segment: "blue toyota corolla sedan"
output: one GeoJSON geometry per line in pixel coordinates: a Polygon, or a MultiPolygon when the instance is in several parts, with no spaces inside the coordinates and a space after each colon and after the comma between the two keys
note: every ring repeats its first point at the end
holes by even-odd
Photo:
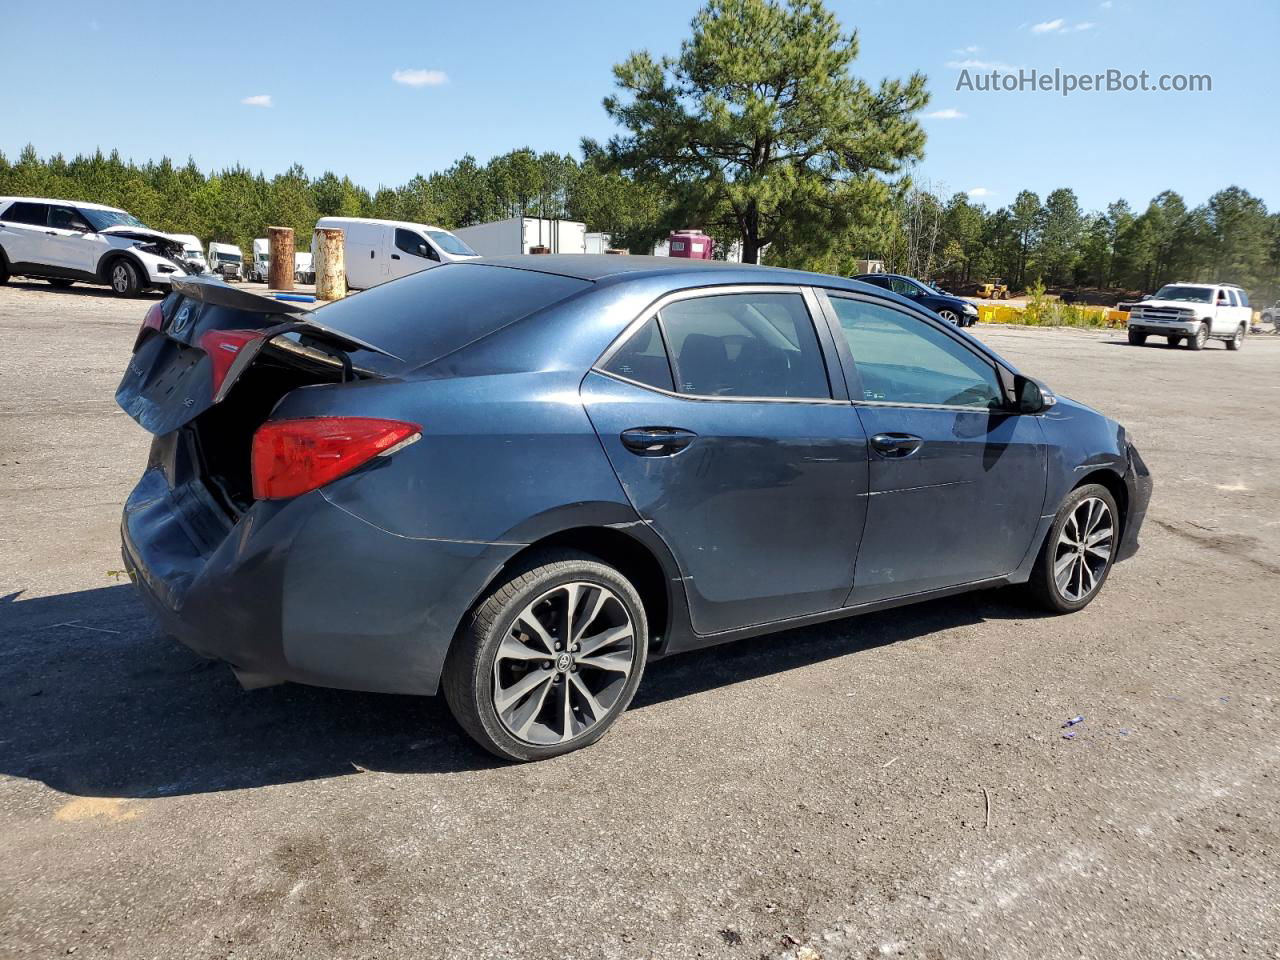
{"type": "Polygon", "coordinates": [[[229,662],[247,687],[288,680],[358,690],[445,696],[459,723],[484,747],[505,758],[533,761],[596,742],[632,700],[648,660],[711,644],[980,588],[1020,584],[1053,612],[1076,612],[1097,596],[1114,563],[1133,554],[1150,495],[1150,474],[1120,425],[1020,373],[978,341],[892,292],[845,279],[794,271],[670,259],[580,255],[495,259],[439,266],[307,313],[206,278],[184,278],[146,315],[116,400],[154,439],[146,469],[123,509],[123,555],[137,587],[166,629],[199,653],[229,662]]]}

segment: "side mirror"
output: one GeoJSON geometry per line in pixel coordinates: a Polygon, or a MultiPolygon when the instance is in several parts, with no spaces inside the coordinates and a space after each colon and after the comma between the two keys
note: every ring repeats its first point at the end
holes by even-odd
{"type": "Polygon", "coordinates": [[[1048,387],[1036,380],[1019,374],[1015,379],[1015,389],[1018,412],[1022,414],[1040,414],[1057,403],[1056,397],[1048,387]]]}
{"type": "Polygon", "coordinates": [[[417,248],[417,252],[419,256],[426,258],[430,258],[429,247],[425,244],[419,244],[417,248]]]}

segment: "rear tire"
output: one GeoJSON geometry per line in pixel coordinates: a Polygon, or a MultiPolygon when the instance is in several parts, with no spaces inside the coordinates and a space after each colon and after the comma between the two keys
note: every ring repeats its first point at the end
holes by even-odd
{"type": "Polygon", "coordinates": [[[1028,587],[1034,602],[1051,612],[1061,614],[1076,612],[1089,604],[1100,592],[1113,564],[1119,544],[1119,513],[1113,495],[1101,484],[1087,484],[1072,491],[1063,502],[1051,527],[1033,568],[1028,587]]]}
{"type": "Polygon", "coordinates": [[[1133,330],[1128,330],[1128,341],[1130,345],[1140,346],[1145,345],[1147,338],[1147,333],[1140,333],[1133,330]]]}
{"type": "Polygon", "coordinates": [[[142,285],[137,269],[132,262],[126,259],[121,258],[114,261],[108,268],[107,277],[113,292],[118,296],[126,298],[136,297],[141,293],[142,285]]]}
{"type": "Polygon", "coordinates": [[[1209,338],[1209,327],[1207,323],[1202,323],[1195,334],[1188,336],[1186,341],[1189,348],[1194,351],[1201,351],[1207,343],[1209,338]]]}
{"type": "Polygon", "coordinates": [[[0,248],[0,285],[4,285],[8,283],[10,276],[7,257],[3,250],[0,248]]]}
{"type": "Polygon", "coordinates": [[[642,677],[647,654],[648,628],[643,605],[633,585],[617,571],[593,556],[569,550],[543,553],[515,570],[485,596],[460,627],[445,661],[442,690],[455,719],[480,746],[506,760],[531,761],[557,756],[599,741],[630,703],[642,677]]]}
{"type": "Polygon", "coordinates": [[[1238,351],[1241,347],[1244,341],[1245,333],[1245,326],[1241,323],[1232,339],[1226,342],[1227,349],[1231,351],[1238,351]]]}
{"type": "Polygon", "coordinates": [[[74,284],[73,280],[61,278],[51,278],[47,282],[56,289],[68,289],[74,284]]]}

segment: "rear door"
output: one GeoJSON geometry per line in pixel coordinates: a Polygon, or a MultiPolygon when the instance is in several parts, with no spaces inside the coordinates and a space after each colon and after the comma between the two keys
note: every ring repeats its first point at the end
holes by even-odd
{"type": "Polygon", "coordinates": [[[32,264],[37,266],[44,264],[44,243],[46,239],[48,204],[26,201],[16,201],[0,214],[0,249],[4,250],[10,265],[32,264]]]}
{"type": "Polygon", "coordinates": [[[829,328],[813,325],[816,298],[797,287],[735,287],[677,293],[647,313],[583,381],[582,398],[609,458],[633,506],[665,541],[682,569],[694,631],[703,635],[839,608],[849,591],[866,509],[867,453],[865,436],[845,394],[837,366],[828,377],[827,362],[836,362],[829,328]]]}
{"type": "Polygon", "coordinates": [[[849,388],[870,448],[869,507],[850,604],[866,603],[995,578],[1011,573],[1028,554],[1042,510],[1046,484],[1046,451],[1039,419],[1007,411],[1004,386],[993,362],[948,326],[874,298],[826,291],[837,331],[842,336],[849,388]]]}

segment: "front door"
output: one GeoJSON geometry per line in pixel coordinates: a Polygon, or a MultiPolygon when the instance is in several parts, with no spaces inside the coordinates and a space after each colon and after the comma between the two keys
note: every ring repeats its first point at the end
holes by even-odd
{"type": "Polygon", "coordinates": [[[850,604],[866,603],[1001,577],[1016,569],[1032,547],[1046,492],[1046,451],[1039,419],[1010,412],[993,361],[932,320],[869,298],[841,296],[831,292],[830,301],[853,366],[850,389],[870,447],[869,507],[850,604]]]}
{"type": "Polygon", "coordinates": [[[826,359],[835,364],[833,345],[823,351],[802,291],[771,287],[677,296],[663,305],[588,375],[581,388],[585,406],[624,490],[638,513],[664,540],[681,568],[694,630],[703,635],[840,608],[849,590],[866,510],[867,447],[857,416],[843,395],[838,366],[832,366],[836,390],[829,383],[826,359]]]}
{"type": "Polygon", "coordinates": [[[73,207],[56,205],[50,208],[44,248],[46,263],[66,270],[87,273],[93,273],[99,251],[99,244],[90,239],[92,228],[73,207]]]}

